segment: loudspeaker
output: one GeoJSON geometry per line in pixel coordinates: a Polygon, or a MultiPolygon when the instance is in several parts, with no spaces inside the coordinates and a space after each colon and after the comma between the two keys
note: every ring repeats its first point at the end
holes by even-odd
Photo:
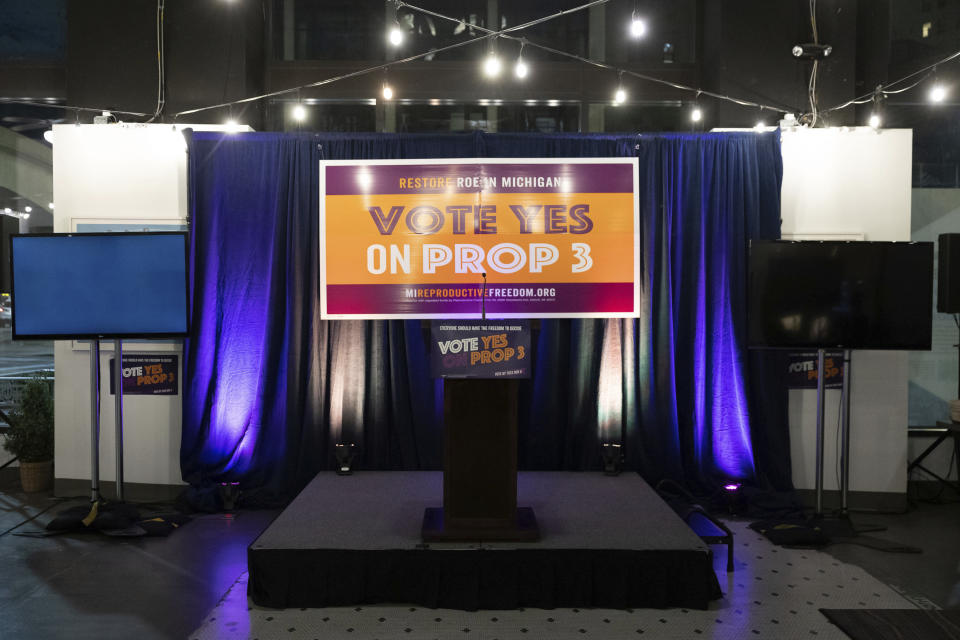
{"type": "Polygon", "coordinates": [[[938,284],[937,311],[943,313],[960,313],[960,232],[950,234],[941,234],[938,239],[938,284]]]}

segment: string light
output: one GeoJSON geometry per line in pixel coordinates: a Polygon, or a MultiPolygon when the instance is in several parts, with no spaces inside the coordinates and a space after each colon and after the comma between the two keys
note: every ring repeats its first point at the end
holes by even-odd
{"type": "Polygon", "coordinates": [[[224,121],[225,130],[229,133],[236,133],[241,130],[241,126],[235,118],[229,118],[224,121]]]}
{"type": "Polygon", "coordinates": [[[640,16],[639,0],[636,0],[631,17],[631,22],[629,28],[630,34],[634,39],[638,39],[644,36],[646,32],[646,25],[640,16]]]}
{"type": "Polygon", "coordinates": [[[306,109],[302,104],[298,103],[292,108],[291,114],[294,120],[298,122],[303,122],[306,118],[306,109]]]}
{"type": "Polygon", "coordinates": [[[399,47],[402,43],[404,39],[404,34],[399,22],[398,10],[400,5],[399,0],[394,0],[393,5],[393,21],[387,32],[387,42],[394,47],[399,47]]]}
{"type": "Polygon", "coordinates": [[[874,130],[878,130],[882,125],[883,120],[882,115],[885,98],[882,85],[878,85],[875,90],[873,98],[873,106],[868,121],[869,126],[874,130]]]}
{"type": "Polygon", "coordinates": [[[521,47],[514,69],[515,76],[519,79],[523,79],[527,77],[529,71],[528,67],[523,58],[523,48],[525,44],[525,41],[521,41],[521,47]]]}
{"type": "Polygon", "coordinates": [[[487,77],[492,78],[499,76],[502,68],[502,64],[498,56],[497,57],[494,41],[491,41],[490,49],[483,64],[483,72],[487,77]]]}
{"type": "Polygon", "coordinates": [[[702,111],[699,106],[695,105],[691,112],[690,117],[693,122],[697,123],[701,121],[703,116],[702,111]]]}
{"type": "Polygon", "coordinates": [[[761,120],[759,120],[755,125],[754,127],[755,131],[759,132],[763,132],[765,130],[766,126],[765,122],[761,120]]]}
{"type": "Polygon", "coordinates": [[[389,84],[384,84],[382,90],[382,95],[384,99],[388,101],[392,99],[394,94],[393,90],[389,84]]]}
{"type": "MultiPolygon", "coordinates": [[[[320,87],[375,72],[382,69],[426,58],[432,58],[444,52],[468,46],[492,37],[522,40],[510,33],[522,31],[536,25],[610,2],[610,0],[590,0],[584,4],[568,9],[564,9],[537,19],[495,31],[478,25],[471,25],[471,29],[481,32],[480,36],[428,51],[299,86],[227,102],[189,109],[175,113],[176,118],[208,110],[227,107],[275,97],[303,89],[320,87]]],[[[682,91],[702,93],[720,100],[728,101],[742,106],[761,107],[775,111],[790,110],[782,106],[762,105],[756,102],[700,89],[633,71],[618,69],[608,64],[565,51],[552,48],[538,43],[526,41],[532,46],[543,51],[583,63],[598,68],[612,70],[622,73],[626,72],[633,77],[682,91]]],[[[462,20],[404,2],[402,6],[409,10],[459,24],[462,20]]]]}
{"type": "MultiPolygon", "coordinates": [[[[509,34],[606,3],[611,0],[590,0],[579,6],[562,10],[531,21],[495,31],[471,24],[471,29],[481,32],[480,36],[421,53],[299,86],[227,102],[178,111],[174,116],[179,117],[214,109],[220,109],[288,94],[301,89],[318,87],[361,76],[395,65],[404,64],[474,44],[491,36],[520,40],[509,34]]],[[[682,91],[694,92],[746,107],[761,107],[774,111],[792,111],[789,107],[782,105],[763,105],[756,102],[705,90],[629,70],[624,71],[633,77],[682,91]]],[[[919,81],[900,89],[893,88],[921,75],[928,74],[931,69],[960,58],[960,51],[956,51],[940,60],[885,85],[883,91],[884,95],[907,91],[918,85],[919,81]]],[[[606,63],[532,42],[528,43],[543,51],[598,68],[625,72],[606,63]]],[[[78,116],[81,111],[99,112],[103,110],[98,108],[36,103],[31,101],[0,99],[0,103],[13,103],[61,109],[76,112],[78,116]]],[[[393,0],[394,4],[401,5],[409,10],[421,13],[460,24],[461,20],[403,2],[393,0]]],[[[817,109],[822,114],[870,101],[871,93],[825,109],[817,109]]],[[[114,110],[114,112],[137,117],[149,117],[150,114],[114,110]]],[[[402,42],[403,30],[395,19],[397,34],[402,42]]],[[[947,93],[945,88],[936,93],[946,99],[947,93]]],[[[691,119],[695,118],[696,112],[691,112],[691,119]]]]}
{"type": "Polygon", "coordinates": [[[528,74],[528,67],[522,58],[518,58],[514,71],[517,78],[522,79],[526,78],[528,74]]]}
{"type": "Polygon", "coordinates": [[[613,103],[615,106],[619,106],[625,102],[627,98],[627,94],[622,84],[622,71],[618,76],[618,86],[614,94],[613,103]]]}
{"type": "Polygon", "coordinates": [[[646,25],[644,20],[639,16],[639,3],[637,3],[632,14],[629,28],[630,34],[634,39],[642,38],[646,32],[646,25]]]}
{"type": "Polygon", "coordinates": [[[931,102],[936,103],[942,103],[946,99],[947,95],[947,91],[945,87],[939,83],[935,83],[931,88],[929,92],[929,98],[931,102]]]}
{"type": "Polygon", "coordinates": [[[28,205],[24,207],[24,211],[29,214],[30,213],[32,212],[32,207],[28,205]]]}
{"type": "Polygon", "coordinates": [[[402,44],[403,40],[403,33],[399,25],[395,23],[393,26],[391,26],[388,32],[388,41],[392,46],[397,47],[402,44]]]}

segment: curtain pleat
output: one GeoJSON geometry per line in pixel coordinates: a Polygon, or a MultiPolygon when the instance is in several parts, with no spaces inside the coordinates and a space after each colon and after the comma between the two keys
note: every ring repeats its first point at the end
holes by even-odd
{"type": "Polygon", "coordinates": [[[283,502],[301,488],[316,472],[334,467],[333,446],[340,441],[357,444],[360,469],[438,469],[442,462],[442,383],[429,378],[428,327],[419,321],[323,321],[319,319],[319,160],[326,159],[493,157],[639,157],[641,318],[621,320],[544,320],[533,323],[533,377],[521,384],[519,452],[522,469],[598,469],[603,442],[623,443],[627,468],[639,470],[651,483],[667,476],[695,488],[709,488],[726,479],[754,480],[789,489],[785,388],[775,383],[777,369],[772,357],[745,349],[747,240],[779,237],[779,188],[783,174],[778,135],[746,133],[628,135],[445,134],[435,135],[348,134],[194,133],[189,142],[189,191],[191,219],[192,334],[186,345],[181,464],[184,479],[196,488],[240,481],[247,504],[283,502]]]}

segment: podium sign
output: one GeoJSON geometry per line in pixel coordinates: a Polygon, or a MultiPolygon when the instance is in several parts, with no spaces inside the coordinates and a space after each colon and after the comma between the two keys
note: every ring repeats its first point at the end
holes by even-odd
{"type": "Polygon", "coordinates": [[[513,320],[484,322],[466,320],[435,321],[431,327],[431,362],[434,377],[444,377],[444,457],[443,508],[426,508],[421,537],[426,541],[534,541],[539,539],[539,532],[532,508],[517,507],[517,435],[519,378],[530,377],[530,322],[513,320]]]}
{"type": "Polygon", "coordinates": [[[444,378],[530,378],[530,320],[479,321],[473,320],[443,320],[431,322],[431,372],[433,377],[444,378]]]}

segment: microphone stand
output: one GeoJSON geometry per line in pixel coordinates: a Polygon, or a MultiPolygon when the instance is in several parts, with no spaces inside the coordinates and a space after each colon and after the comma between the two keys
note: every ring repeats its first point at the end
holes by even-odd
{"type": "Polygon", "coordinates": [[[482,322],[483,320],[485,322],[486,317],[485,312],[485,299],[486,277],[486,273],[484,272],[480,275],[482,275],[483,280],[481,300],[482,322]]]}

